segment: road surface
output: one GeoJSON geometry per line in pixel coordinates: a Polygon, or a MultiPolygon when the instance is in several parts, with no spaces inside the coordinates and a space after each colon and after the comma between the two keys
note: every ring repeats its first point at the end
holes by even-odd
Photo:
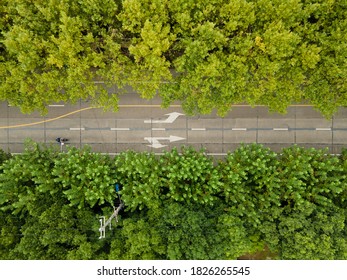
{"type": "Polygon", "coordinates": [[[347,145],[347,108],[340,108],[339,112],[330,120],[326,120],[310,106],[301,105],[288,107],[288,114],[269,113],[266,107],[260,106],[253,108],[245,105],[233,106],[232,110],[225,118],[220,118],[215,113],[208,115],[186,116],[178,104],[166,109],[161,109],[160,100],[156,98],[150,101],[140,99],[136,93],[129,93],[121,97],[119,112],[105,112],[101,109],[94,108],[87,102],[80,102],[74,105],[64,104],[52,104],[49,108],[49,113],[45,116],[35,113],[28,115],[21,114],[18,108],[11,107],[5,102],[0,104],[0,149],[14,153],[21,153],[24,148],[23,144],[26,138],[30,138],[37,142],[58,145],[55,140],[58,136],[70,139],[67,145],[79,147],[90,145],[93,151],[112,154],[116,154],[125,150],[161,152],[184,145],[192,146],[197,149],[205,148],[207,153],[215,155],[222,155],[239,147],[240,143],[261,143],[277,152],[295,143],[303,147],[328,148],[328,153],[340,153],[342,148],[347,145]]]}

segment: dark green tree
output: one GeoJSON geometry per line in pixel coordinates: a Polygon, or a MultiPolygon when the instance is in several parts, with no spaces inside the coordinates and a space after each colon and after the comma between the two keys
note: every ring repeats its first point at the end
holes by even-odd
{"type": "Polygon", "coordinates": [[[54,177],[54,182],[60,185],[64,193],[70,202],[71,205],[75,205],[79,208],[92,207],[97,204],[102,205],[107,202],[112,203],[114,199],[115,195],[114,185],[115,181],[115,171],[110,159],[108,156],[103,155],[96,153],[92,153],[90,148],[87,147],[82,149],[73,148],[69,149],[67,153],[63,153],[56,157],[51,173],[54,177]]]}
{"type": "Polygon", "coordinates": [[[247,231],[248,236],[256,244],[252,248],[260,250],[266,245],[269,245],[272,250],[276,248],[278,240],[274,226],[275,221],[281,216],[280,199],[280,184],[279,179],[277,154],[268,149],[256,144],[243,145],[227,156],[225,162],[221,162],[219,166],[219,171],[222,177],[223,186],[222,190],[222,194],[225,198],[229,215],[241,220],[247,231]]]}
{"type": "Polygon", "coordinates": [[[347,163],[346,151],[342,151],[341,156],[329,155],[325,150],[307,149],[296,146],[284,149],[279,155],[260,145],[243,145],[221,161],[217,163],[200,151],[185,147],[180,150],[173,150],[160,156],[149,153],[124,152],[112,159],[107,156],[93,153],[87,148],[80,150],[73,148],[62,154],[55,147],[44,147],[32,142],[27,142],[25,153],[11,157],[0,164],[0,255],[2,259],[200,259],[234,259],[268,249],[274,257],[281,259],[347,259],[346,227],[347,163]],[[99,239],[100,216],[110,217],[114,210],[122,201],[124,206],[111,230],[106,229],[106,239],[99,239]],[[120,189],[116,194],[115,183],[119,183],[120,189]]]}
{"type": "Polygon", "coordinates": [[[191,148],[182,147],[180,155],[176,149],[174,149],[169,152],[164,154],[160,159],[161,172],[164,188],[163,192],[169,200],[180,202],[187,204],[193,203],[194,204],[213,205],[216,201],[217,197],[215,196],[219,191],[221,186],[219,174],[213,164],[213,160],[205,155],[203,151],[198,152],[191,148]]]}
{"type": "MultiPolygon", "coordinates": [[[[1,227],[0,252],[2,258],[7,259],[96,259],[99,254],[105,258],[101,249],[104,244],[96,242],[97,236],[98,221],[92,208],[88,207],[81,209],[71,206],[70,196],[66,195],[60,184],[56,182],[53,172],[55,162],[59,157],[57,151],[51,148],[42,148],[36,143],[28,142],[24,153],[11,158],[1,166],[0,179],[0,201],[1,217],[0,221],[1,227]]],[[[82,204],[84,199],[80,198],[82,204]]]]}
{"type": "Polygon", "coordinates": [[[121,192],[122,199],[129,210],[134,211],[137,209],[141,210],[144,208],[156,208],[160,207],[162,203],[160,199],[162,188],[160,172],[161,168],[156,157],[150,153],[137,153],[132,151],[128,151],[121,154],[115,158],[116,179],[118,183],[120,183],[122,187],[121,192]]]}
{"type": "Polygon", "coordinates": [[[0,149],[0,166],[7,160],[11,157],[11,154],[7,152],[3,151],[5,150],[0,149]]]}
{"type": "Polygon", "coordinates": [[[306,149],[295,146],[294,147],[283,149],[280,159],[280,168],[279,172],[280,184],[280,194],[282,213],[277,222],[279,246],[279,251],[281,259],[346,259],[347,246],[346,239],[346,211],[343,205],[346,198],[346,173],[342,166],[338,157],[326,154],[325,150],[306,149]]]}

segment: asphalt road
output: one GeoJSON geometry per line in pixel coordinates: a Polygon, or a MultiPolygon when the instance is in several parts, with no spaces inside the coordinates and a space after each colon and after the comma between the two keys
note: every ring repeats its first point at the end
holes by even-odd
{"type": "Polygon", "coordinates": [[[35,113],[28,115],[22,115],[17,108],[9,107],[7,103],[0,103],[0,149],[14,153],[19,153],[23,151],[25,138],[30,138],[37,142],[55,145],[60,145],[55,142],[56,137],[69,138],[69,143],[63,147],[64,151],[67,145],[79,147],[90,145],[93,151],[113,154],[130,149],[138,151],[152,151],[158,153],[185,145],[193,146],[197,149],[205,148],[207,153],[215,155],[222,155],[237,148],[242,143],[261,143],[276,151],[295,143],[303,147],[328,148],[328,153],[340,153],[342,148],[347,145],[347,108],[341,108],[332,120],[326,120],[310,106],[299,105],[288,107],[288,114],[269,113],[266,107],[261,106],[253,108],[243,105],[233,106],[232,110],[225,118],[220,118],[216,114],[195,116],[186,116],[178,104],[166,109],[161,109],[159,98],[149,101],[141,99],[134,93],[130,93],[121,97],[119,112],[104,112],[100,109],[90,108],[89,102],[80,102],[74,105],[54,104],[49,107],[49,113],[45,116],[35,113]]]}

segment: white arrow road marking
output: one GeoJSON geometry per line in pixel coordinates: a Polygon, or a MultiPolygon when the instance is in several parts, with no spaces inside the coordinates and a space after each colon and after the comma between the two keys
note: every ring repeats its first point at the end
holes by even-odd
{"type": "Polygon", "coordinates": [[[167,119],[163,120],[144,120],[144,123],[172,123],[181,115],[185,115],[177,112],[171,112],[173,113],[165,114],[169,116],[167,119]]]}
{"type": "Polygon", "coordinates": [[[147,146],[155,148],[161,148],[166,146],[168,145],[163,145],[158,141],[161,140],[167,140],[171,143],[172,142],[183,140],[186,138],[184,138],[170,135],[169,137],[146,137],[143,139],[147,141],[152,144],[147,146]]]}
{"type": "Polygon", "coordinates": [[[162,148],[167,146],[168,145],[163,145],[156,139],[155,138],[150,140],[145,138],[145,140],[149,141],[151,144],[152,145],[147,145],[147,146],[155,148],[162,148]]]}

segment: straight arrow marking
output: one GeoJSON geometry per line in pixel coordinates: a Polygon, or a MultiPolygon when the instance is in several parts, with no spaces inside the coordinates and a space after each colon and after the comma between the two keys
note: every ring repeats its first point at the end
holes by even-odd
{"type": "Polygon", "coordinates": [[[162,148],[167,146],[168,145],[163,145],[159,142],[157,138],[153,137],[145,137],[144,140],[149,141],[147,142],[151,143],[151,145],[147,145],[147,146],[155,148],[162,148]]]}
{"type": "Polygon", "coordinates": [[[147,145],[150,147],[157,148],[161,148],[166,146],[168,145],[163,145],[158,141],[161,140],[167,140],[171,143],[172,142],[181,141],[179,140],[184,140],[185,138],[170,135],[169,137],[145,137],[144,140],[149,142],[152,145],[147,145]]]}
{"type": "Polygon", "coordinates": [[[162,120],[144,120],[144,123],[172,123],[181,115],[185,115],[177,112],[171,112],[173,113],[164,114],[169,116],[167,117],[169,118],[162,120]]]}

